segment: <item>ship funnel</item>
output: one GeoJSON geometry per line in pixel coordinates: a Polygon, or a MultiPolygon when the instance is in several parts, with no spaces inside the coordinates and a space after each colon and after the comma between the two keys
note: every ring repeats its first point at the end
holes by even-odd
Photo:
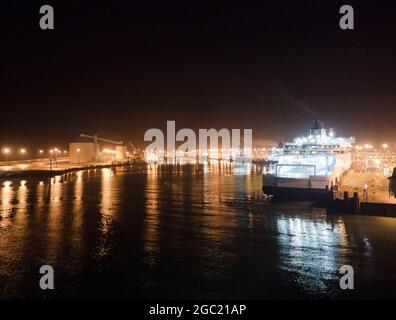
{"type": "Polygon", "coordinates": [[[310,130],[310,134],[315,135],[320,135],[322,131],[324,128],[324,122],[319,120],[320,119],[315,119],[311,124],[310,130]]]}

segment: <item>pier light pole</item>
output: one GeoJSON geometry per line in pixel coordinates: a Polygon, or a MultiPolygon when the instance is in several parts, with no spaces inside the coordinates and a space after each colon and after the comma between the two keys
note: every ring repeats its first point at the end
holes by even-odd
{"type": "Polygon", "coordinates": [[[53,158],[54,167],[57,168],[57,154],[59,153],[59,149],[58,148],[54,148],[53,152],[54,150],[53,155],[54,155],[53,158]]]}
{"type": "Polygon", "coordinates": [[[22,160],[24,160],[24,156],[26,153],[26,149],[22,148],[21,147],[20,152],[22,160]]]}
{"type": "Polygon", "coordinates": [[[5,155],[5,160],[8,161],[8,156],[10,153],[10,149],[9,148],[5,148],[4,147],[3,152],[5,155]]]}
{"type": "Polygon", "coordinates": [[[81,152],[80,148],[78,148],[76,149],[78,156],[78,164],[80,164],[80,150],[81,152]]]}
{"type": "Polygon", "coordinates": [[[50,152],[50,158],[49,156],[50,164],[50,171],[52,171],[52,166],[53,156],[54,150],[51,149],[49,152],[50,152]]]}
{"type": "Polygon", "coordinates": [[[368,184],[366,184],[368,183],[364,184],[364,190],[366,197],[366,203],[368,203],[368,184]]]}

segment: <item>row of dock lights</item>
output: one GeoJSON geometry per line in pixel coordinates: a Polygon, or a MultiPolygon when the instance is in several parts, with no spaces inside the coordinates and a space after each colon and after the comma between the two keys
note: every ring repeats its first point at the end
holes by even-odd
{"type": "MultiPolygon", "coordinates": [[[[373,145],[369,144],[365,144],[364,146],[356,145],[355,148],[357,150],[372,150],[374,148],[373,145]]],[[[386,143],[382,144],[381,146],[383,150],[387,150],[389,147],[390,146],[386,143]]]]}
{"type": "MultiPolygon", "coordinates": [[[[2,149],[2,153],[6,156],[5,157],[6,162],[8,159],[8,157],[11,153],[11,149],[7,147],[6,147],[2,149]]],[[[23,159],[26,153],[26,149],[24,148],[20,148],[18,151],[18,152],[22,157],[23,159]]]]}
{"type": "MultiPolygon", "coordinates": [[[[54,148],[49,150],[49,154],[52,155],[58,155],[62,154],[66,155],[67,154],[67,150],[63,150],[63,151],[57,148],[54,148]]],[[[5,161],[8,161],[9,156],[12,154],[12,149],[8,147],[4,147],[1,151],[5,158],[5,161]]],[[[17,154],[19,154],[23,160],[27,153],[27,149],[23,148],[21,148],[17,150],[17,154]]],[[[39,155],[44,155],[45,151],[43,149],[39,149],[38,152],[39,155]]]]}
{"type": "MultiPolygon", "coordinates": [[[[51,155],[56,154],[54,155],[59,154],[57,155],[64,153],[62,154],[67,154],[67,152],[65,149],[63,152],[57,148],[53,148],[55,149],[50,149],[49,151],[51,155]]],[[[43,150],[38,151],[42,154],[43,154],[43,150]]]]}

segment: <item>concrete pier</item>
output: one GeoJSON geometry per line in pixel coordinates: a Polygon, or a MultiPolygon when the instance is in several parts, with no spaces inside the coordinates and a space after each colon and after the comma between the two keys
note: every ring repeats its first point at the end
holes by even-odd
{"type": "Polygon", "coordinates": [[[78,165],[69,163],[67,158],[62,158],[55,167],[50,168],[47,160],[39,159],[21,162],[17,161],[0,164],[0,180],[19,178],[42,177],[51,177],[77,171],[124,166],[135,164],[139,164],[141,162],[130,161],[107,163],[90,163],[78,165]]]}
{"type": "Polygon", "coordinates": [[[350,197],[350,194],[345,190],[343,199],[336,198],[329,202],[326,207],[328,213],[360,214],[367,215],[377,216],[396,217],[396,203],[367,202],[365,200],[367,199],[360,199],[358,193],[354,192],[352,197],[350,197]]]}

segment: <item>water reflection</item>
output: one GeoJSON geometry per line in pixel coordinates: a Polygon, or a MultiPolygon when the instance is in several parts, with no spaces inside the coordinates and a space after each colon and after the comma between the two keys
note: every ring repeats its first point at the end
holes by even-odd
{"type": "Polygon", "coordinates": [[[0,230],[3,229],[7,228],[11,223],[11,219],[15,213],[15,209],[10,202],[13,196],[12,182],[10,181],[5,181],[2,186],[1,193],[1,201],[0,222],[0,230]]]}
{"type": "Polygon", "coordinates": [[[73,209],[72,208],[73,226],[73,230],[78,233],[79,227],[80,229],[82,223],[83,205],[84,184],[83,173],[82,171],[78,171],[80,172],[76,172],[75,176],[76,176],[73,189],[73,199],[72,203],[73,209]]]}
{"type": "Polygon", "coordinates": [[[45,250],[43,250],[45,259],[52,263],[56,261],[61,253],[59,250],[63,235],[62,213],[64,212],[63,207],[63,187],[61,183],[61,176],[50,178],[50,183],[46,185],[46,204],[43,208],[44,213],[41,217],[41,221],[40,222],[45,230],[46,237],[42,244],[45,250]]]}
{"type": "Polygon", "coordinates": [[[27,182],[26,180],[22,180],[21,179],[19,188],[17,189],[16,196],[16,202],[17,204],[15,216],[15,224],[19,225],[23,233],[26,228],[28,223],[28,219],[27,215],[28,215],[27,205],[28,205],[27,201],[28,191],[27,182]]]}
{"type": "Polygon", "coordinates": [[[148,265],[150,268],[156,265],[157,261],[157,254],[159,250],[159,217],[160,213],[159,198],[160,192],[159,194],[158,185],[159,180],[158,173],[158,165],[153,164],[148,166],[149,170],[148,174],[146,176],[147,181],[145,193],[146,197],[146,201],[145,205],[146,211],[144,222],[144,226],[145,230],[143,237],[144,237],[144,249],[148,256],[148,265]]]}
{"type": "Polygon", "coordinates": [[[340,237],[343,237],[342,230],[343,224],[332,226],[325,221],[321,220],[311,220],[298,217],[289,217],[281,216],[277,222],[279,233],[278,238],[279,242],[280,252],[283,258],[280,262],[281,268],[287,272],[296,272],[296,281],[307,290],[313,292],[318,291],[325,292],[329,290],[327,282],[333,279],[337,271],[341,265],[338,260],[340,237]]]}
{"type": "Polygon", "coordinates": [[[151,165],[143,168],[105,169],[73,173],[48,180],[19,180],[2,182],[0,196],[0,297],[42,297],[42,292],[35,289],[36,282],[27,287],[41,264],[51,264],[58,270],[57,295],[64,297],[100,297],[111,296],[125,298],[157,297],[162,298],[226,298],[337,297],[345,295],[337,289],[340,265],[351,264],[357,270],[359,285],[367,297],[374,289],[377,294],[391,296],[396,282],[396,264],[393,260],[393,248],[396,244],[396,219],[355,216],[328,216],[323,210],[300,204],[259,206],[231,204],[227,199],[242,199],[246,202],[252,201],[253,195],[260,191],[262,179],[260,167],[253,165],[245,167],[240,175],[235,164],[217,162],[204,165],[168,166],[151,165]],[[118,287],[114,289],[114,276],[118,279],[118,287]],[[387,275],[378,280],[377,274],[387,275]]]}
{"type": "Polygon", "coordinates": [[[100,212],[100,228],[99,226],[100,237],[97,252],[98,257],[103,258],[108,255],[111,249],[113,242],[110,238],[113,227],[114,220],[118,218],[119,212],[118,204],[119,206],[119,198],[118,193],[119,189],[117,185],[117,180],[115,176],[115,169],[103,168],[101,172],[100,205],[99,204],[100,212]]]}

